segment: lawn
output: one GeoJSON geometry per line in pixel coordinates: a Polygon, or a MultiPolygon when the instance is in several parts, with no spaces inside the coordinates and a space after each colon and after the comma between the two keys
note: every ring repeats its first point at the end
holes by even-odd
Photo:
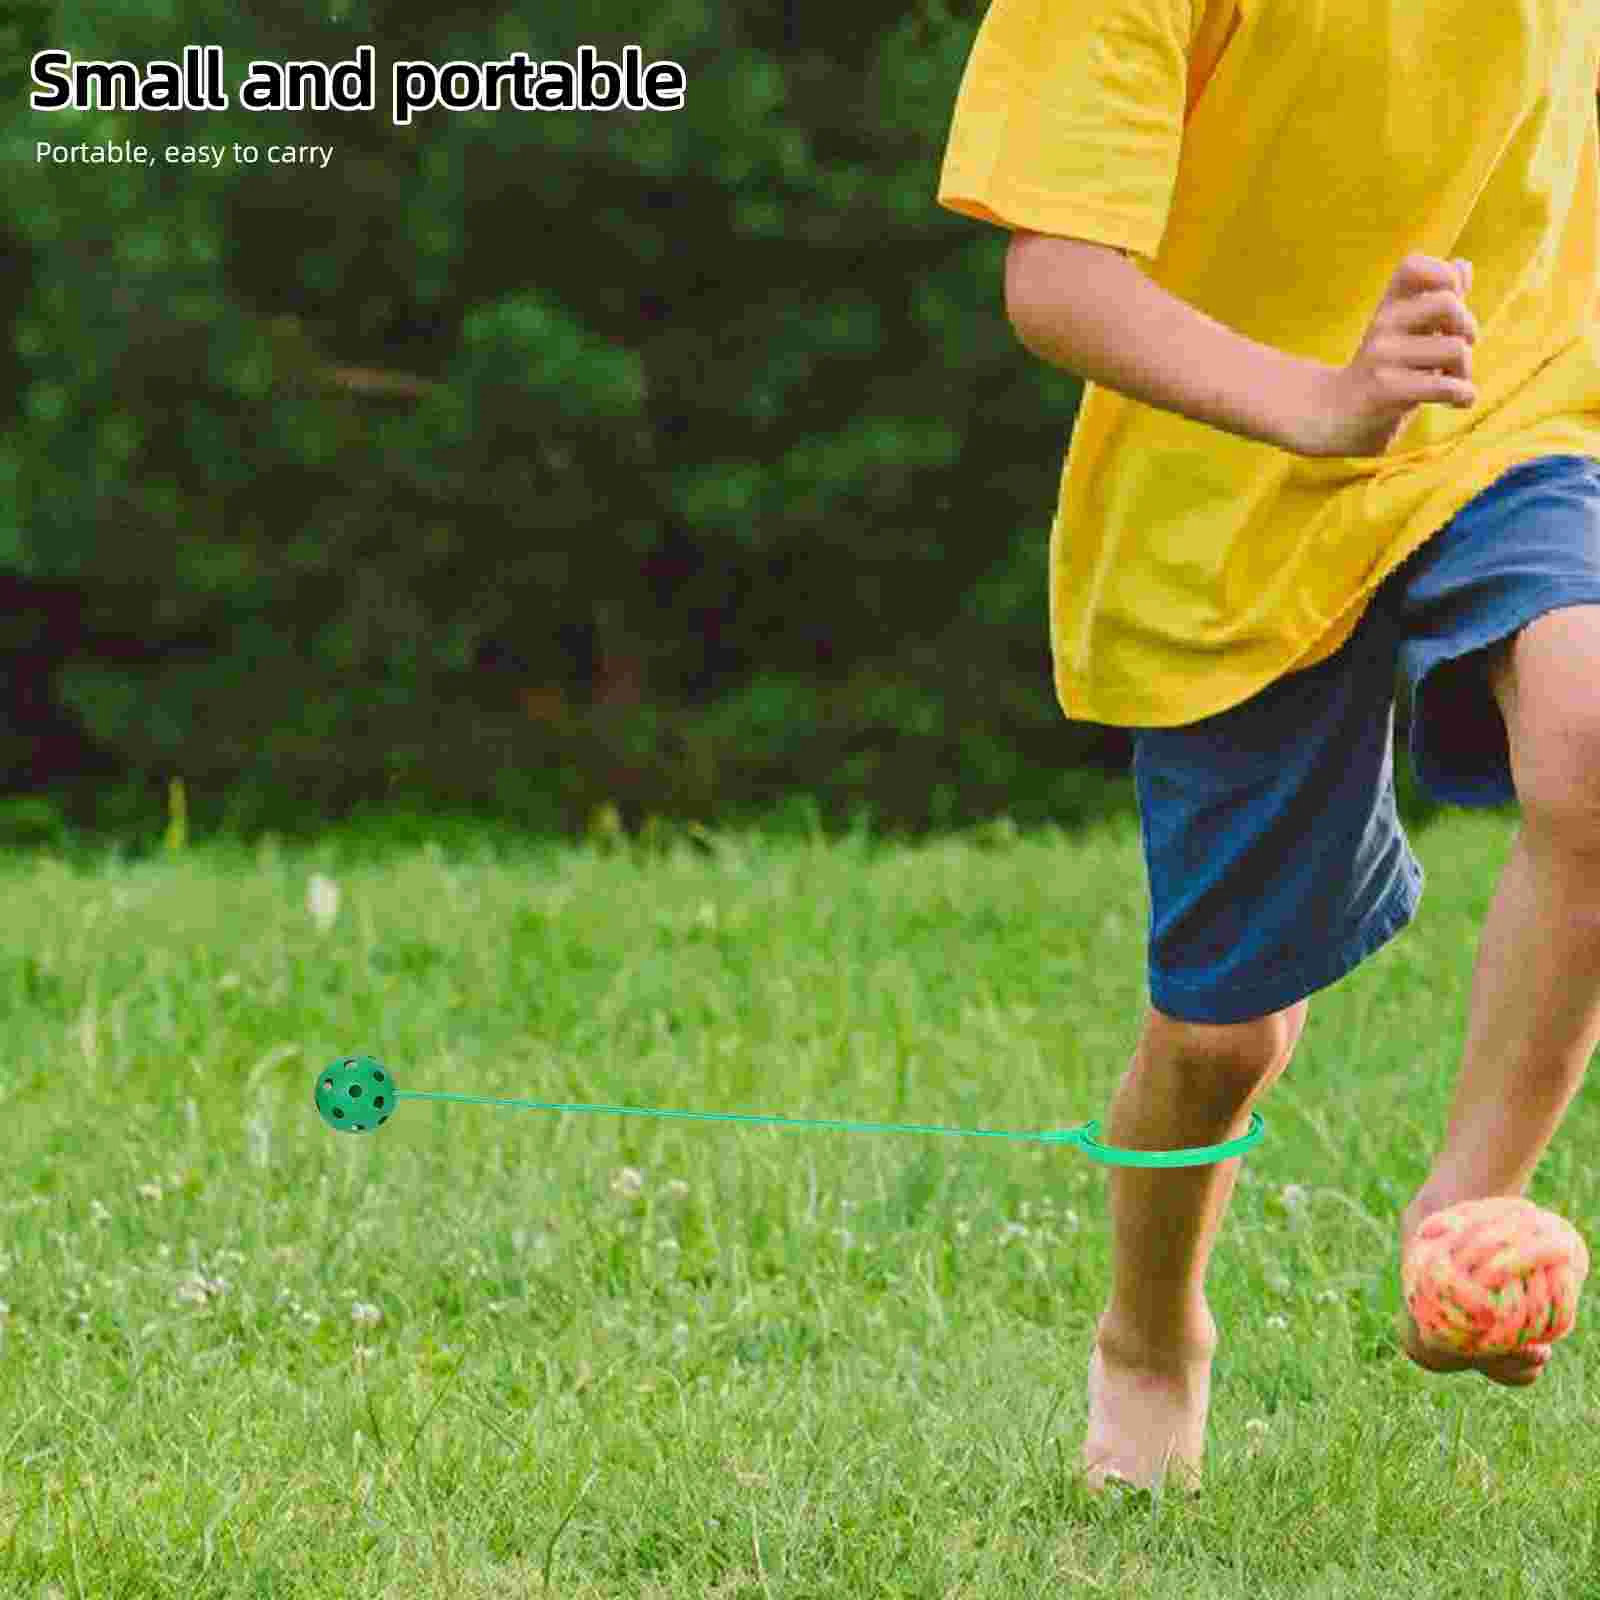
{"type": "MultiPolygon", "coordinates": [[[[488,832],[392,851],[348,830],[310,846],[201,844],[139,860],[15,857],[0,866],[0,1214],[0,1598],[149,1598],[842,1597],[1574,1596],[1600,1590],[1587,1306],[1541,1382],[1526,1392],[1418,1372],[1395,1350],[1396,1220],[1443,1135],[1478,928],[1514,823],[1499,814],[1448,814],[1416,838],[1430,881],[1417,924],[1343,983],[1317,997],[1295,1064],[1261,1103],[1267,1136],[1247,1157],[1209,1283],[1220,1335],[1204,1496],[1098,1503],[1075,1480],[1088,1345],[1109,1284],[1105,1170],[1069,1146],[979,1137],[828,1130],[407,1102],[377,1135],[335,1135],[313,1109],[315,1074],[342,1055],[370,1052],[408,1089],[641,1107],[1040,1131],[1103,1116],[1144,1007],[1145,885],[1133,819],[1071,835],[994,827],[926,844],[702,833],[644,849],[538,846],[488,832]]],[[[1581,1094],[1530,1191],[1594,1239],[1596,1105],[1581,1094]]]]}

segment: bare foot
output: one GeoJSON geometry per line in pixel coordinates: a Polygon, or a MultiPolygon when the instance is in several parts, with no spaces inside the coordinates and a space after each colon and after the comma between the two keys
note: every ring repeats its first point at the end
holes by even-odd
{"type": "MultiPolygon", "coordinates": [[[[1431,1372],[1446,1373],[1474,1369],[1496,1384],[1513,1387],[1528,1387],[1538,1379],[1549,1360],[1552,1348],[1547,1344],[1534,1344],[1512,1353],[1471,1357],[1426,1343],[1409,1309],[1403,1304],[1394,1326],[1404,1352],[1417,1365],[1431,1372]]],[[[1424,1220],[1423,1216],[1408,1212],[1401,1222],[1402,1258],[1411,1238],[1424,1220]]]]}
{"type": "Polygon", "coordinates": [[[1529,1345],[1518,1351],[1505,1354],[1470,1357],[1425,1343],[1409,1310],[1403,1307],[1395,1325],[1404,1353],[1414,1362],[1428,1371],[1444,1373],[1471,1369],[1476,1370],[1495,1383],[1515,1387],[1527,1387],[1534,1383],[1544,1370],[1551,1352],[1550,1345],[1529,1345]]]}
{"type": "Polygon", "coordinates": [[[1160,1354],[1139,1349],[1120,1337],[1102,1316],[1088,1369],[1088,1426],[1081,1459],[1091,1493],[1104,1491],[1108,1481],[1118,1480],[1134,1488],[1153,1489],[1170,1475],[1175,1487],[1193,1494],[1200,1486],[1215,1331],[1174,1352],[1160,1354]]]}

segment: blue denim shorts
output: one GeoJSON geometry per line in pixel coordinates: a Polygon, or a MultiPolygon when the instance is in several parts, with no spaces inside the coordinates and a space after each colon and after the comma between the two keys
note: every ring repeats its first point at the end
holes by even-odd
{"type": "Polygon", "coordinates": [[[1600,461],[1567,454],[1524,463],[1474,499],[1381,584],[1351,639],[1323,663],[1282,677],[1237,707],[1179,728],[1133,729],[1135,781],[1150,888],[1149,984],[1153,1006],[1178,1019],[1225,1024],[1267,1015],[1337,981],[1406,926],[1420,903],[1424,875],[1397,817],[1393,773],[1394,700],[1400,669],[1411,700],[1410,755],[1419,782],[1440,801],[1466,806],[1499,806],[1516,800],[1503,721],[1483,670],[1483,652],[1555,608],[1600,602],[1600,461]]]}

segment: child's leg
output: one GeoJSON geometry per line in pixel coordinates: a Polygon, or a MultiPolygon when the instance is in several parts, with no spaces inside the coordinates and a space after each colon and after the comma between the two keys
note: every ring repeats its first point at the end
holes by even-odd
{"type": "Polygon", "coordinates": [[[1545,614],[1522,631],[1514,646],[1492,656],[1488,676],[1505,721],[1522,822],[1484,925],[1475,972],[1464,1056],[1446,1139],[1431,1172],[1402,1220],[1402,1244],[1431,1212],[1469,1199],[1523,1192],[1583,1078],[1600,1036],[1600,717],[1594,707],[1594,684],[1600,680],[1600,606],[1578,606],[1545,614]]]}
{"type": "MultiPolygon", "coordinates": [[[[1285,676],[1234,708],[1189,725],[1136,730],[1134,767],[1150,889],[1149,988],[1154,1008],[1106,1123],[1107,1143],[1149,1150],[1204,1146],[1245,1134],[1250,1104],[1287,1065],[1306,1018],[1307,997],[1339,980],[1406,925],[1420,897],[1421,871],[1400,828],[1391,776],[1392,708],[1398,635],[1391,608],[1375,600],[1348,641],[1322,664],[1285,676]]],[[[1110,1168],[1115,1282],[1090,1363],[1088,1433],[1082,1458],[1092,1487],[1110,1471],[1141,1486],[1157,1480],[1167,1450],[1191,1469],[1201,1462],[1215,1329],[1204,1301],[1204,1275],[1240,1162],[1235,1159],[1201,1168],[1110,1168]]]]}
{"type": "MultiPolygon", "coordinates": [[[[1173,1462],[1197,1479],[1202,1459],[1215,1328],[1203,1293],[1206,1269],[1236,1178],[1240,1158],[1205,1166],[1167,1169],[1114,1166],[1108,1169],[1113,1237],[1113,1286],[1091,1359],[1088,1426],[1082,1461],[1092,1488],[1100,1486],[1108,1472],[1139,1486],[1151,1485],[1173,1462]]],[[[1205,1146],[1244,1135],[1251,1105],[1287,1064],[1304,1023],[1308,1004],[1302,1001],[1285,1011],[1246,1023],[1217,1026],[1181,1023],[1152,1010],[1134,1059],[1117,1088],[1102,1130],[1108,1145],[1153,1150],[1205,1146]]]]}

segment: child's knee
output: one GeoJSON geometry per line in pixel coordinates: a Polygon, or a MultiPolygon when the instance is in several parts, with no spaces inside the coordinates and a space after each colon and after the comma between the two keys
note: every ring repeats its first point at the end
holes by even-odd
{"type": "Polygon", "coordinates": [[[1238,1023],[1216,1024],[1183,1021],[1152,1008],[1139,1055],[1186,1076],[1195,1076],[1209,1083],[1223,1083],[1247,1093],[1254,1092],[1285,1070],[1304,1027],[1310,1003],[1304,998],[1286,1009],[1238,1023]]]}

